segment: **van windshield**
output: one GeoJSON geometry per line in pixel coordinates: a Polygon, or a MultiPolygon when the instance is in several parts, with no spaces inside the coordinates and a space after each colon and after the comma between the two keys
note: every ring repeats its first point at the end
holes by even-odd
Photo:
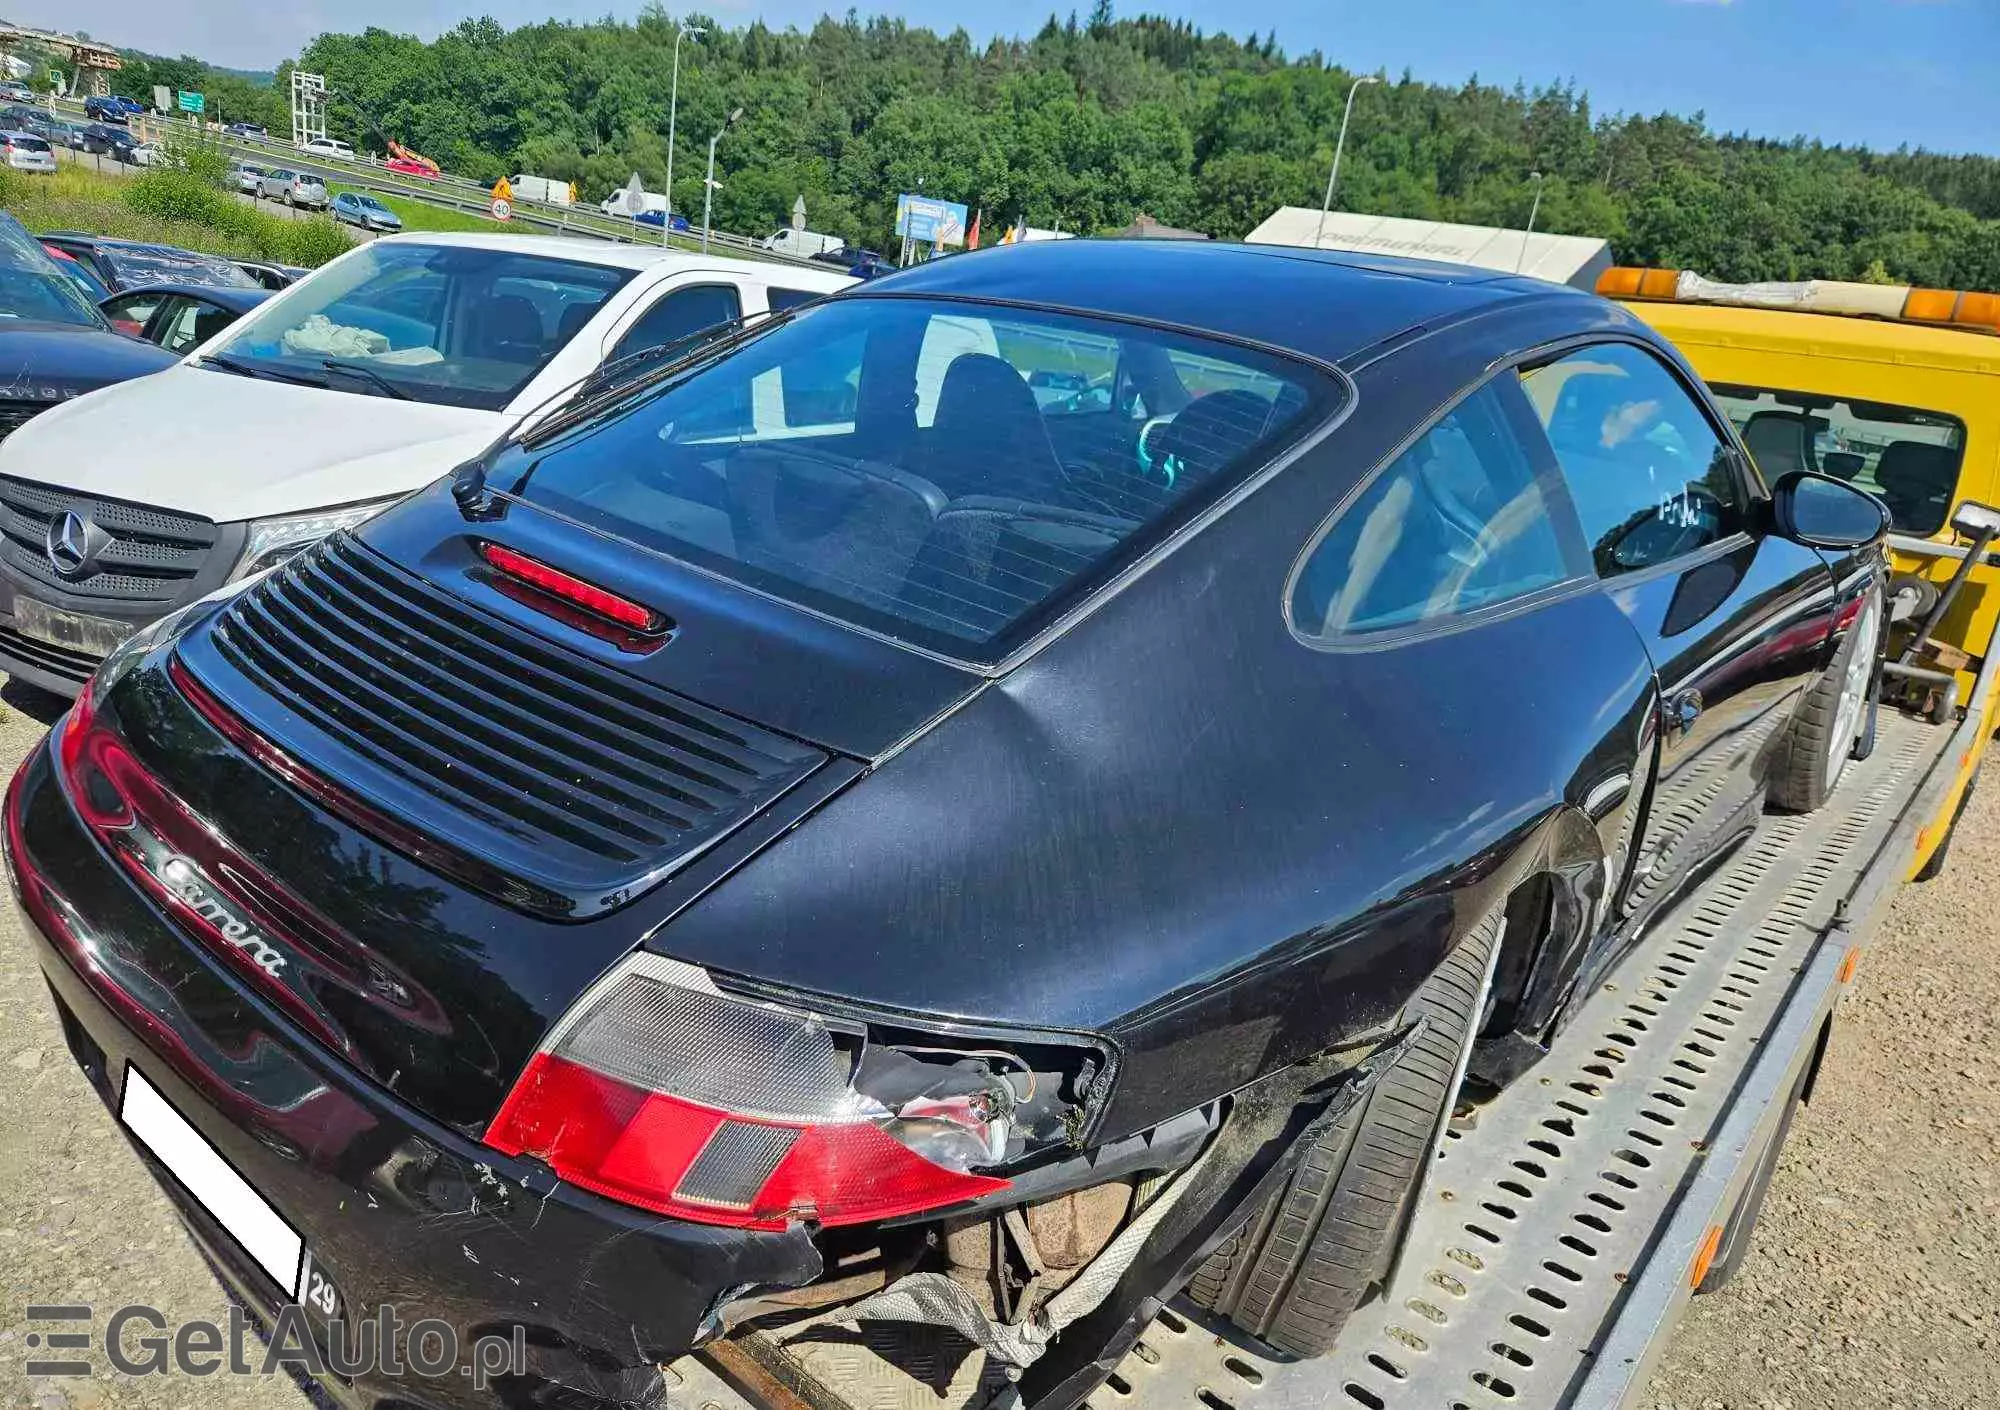
{"type": "Polygon", "coordinates": [[[1732,384],[1710,385],[1767,482],[1802,469],[1849,481],[1881,498],[1890,510],[1896,530],[1927,537],[1942,528],[1950,513],[1965,446],[1965,424],[1945,413],[1853,398],[1732,384]]]}
{"type": "Polygon", "coordinates": [[[491,470],[488,483],[623,538],[816,610],[962,660],[997,660],[1069,600],[1123,565],[1333,412],[1342,394],[1336,384],[1302,364],[1218,340],[1088,317],[959,302],[843,295],[576,426],[510,451],[491,470]]]}
{"type": "Polygon", "coordinates": [[[364,395],[383,395],[489,410],[502,410],[632,275],[632,270],[497,249],[384,240],[357,250],[241,321],[215,360],[220,369],[298,381],[364,395]]]}

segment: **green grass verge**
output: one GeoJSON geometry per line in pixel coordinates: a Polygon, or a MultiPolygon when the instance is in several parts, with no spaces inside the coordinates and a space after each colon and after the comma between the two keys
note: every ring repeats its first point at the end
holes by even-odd
{"type": "Polygon", "coordinates": [[[180,172],[150,170],[124,176],[103,174],[72,163],[45,177],[0,170],[0,207],[10,211],[32,231],[69,229],[107,237],[166,244],[211,254],[315,267],[347,249],[353,243],[345,231],[324,217],[293,220],[258,210],[229,191],[218,190],[180,172]]]}

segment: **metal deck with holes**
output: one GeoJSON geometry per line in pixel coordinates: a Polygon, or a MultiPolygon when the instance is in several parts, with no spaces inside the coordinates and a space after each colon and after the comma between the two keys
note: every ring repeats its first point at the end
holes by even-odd
{"type": "MultiPolygon", "coordinates": [[[[1614,1365],[1605,1360],[1627,1311],[1641,1314],[1642,1274],[1685,1288],[1690,1260],[1673,1234],[1680,1208],[1701,1192],[1704,1167],[1760,1152],[1757,1135],[1793,1088],[1785,1081],[1811,1053],[1849,942],[1836,924],[1866,876],[1909,854],[1884,847],[1945,748],[1947,732],[1883,714],[1877,747],[1869,760],[1850,767],[1833,802],[1811,817],[1774,816],[1621,964],[1539,1066],[1480,1110],[1474,1126],[1446,1138],[1391,1289],[1356,1312],[1328,1358],[1292,1364],[1183,1306],[1153,1326],[1106,1387],[1090,1397],[1091,1410],[1143,1404],[1150,1410],[1294,1410],[1307,1406],[1442,1410],[1619,1403],[1641,1388],[1655,1334],[1614,1365]],[[1776,1094],[1750,1112],[1753,1072],[1776,1094]]],[[[1748,1170],[1731,1169],[1714,1204],[1720,1208],[1748,1170]]],[[[1697,1243],[1713,1224],[1699,1210],[1697,1243]]]]}
{"type": "MultiPolygon", "coordinates": [[[[1312,1362],[1289,1361],[1182,1303],[1163,1313],[1085,1407],[1089,1410],[1484,1410],[1510,1406],[1613,1410],[1633,1403],[1689,1295],[1699,1250],[1712,1247],[1774,1135],[1867,936],[1906,872],[1918,827],[1937,813],[1957,758],[1976,735],[1993,673],[1989,662],[1964,723],[1939,729],[1883,711],[1873,756],[1850,766],[1833,801],[1811,817],[1773,816],[1627,956],[1535,1070],[1479,1109],[1476,1122],[1447,1136],[1424,1190],[1391,1288],[1356,1311],[1333,1354],[1312,1362]]],[[[993,1388],[977,1367],[923,1380],[885,1375],[864,1338],[824,1365],[800,1363],[830,1402],[865,1410],[981,1410],[993,1388]]],[[[690,1357],[667,1370],[670,1398],[685,1410],[746,1410],[769,1398],[690,1357]]]]}

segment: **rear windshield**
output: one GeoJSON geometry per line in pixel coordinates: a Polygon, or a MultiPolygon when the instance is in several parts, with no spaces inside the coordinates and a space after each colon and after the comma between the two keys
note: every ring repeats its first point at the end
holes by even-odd
{"type": "Polygon", "coordinates": [[[96,256],[110,267],[121,287],[132,288],[169,283],[232,288],[256,288],[261,286],[233,263],[199,253],[161,246],[146,248],[99,245],[95,251],[96,256]]]}
{"type": "Polygon", "coordinates": [[[1802,469],[1849,481],[1879,496],[1890,508],[1896,530],[1920,536],[1935,534],[1948,519],[1965,447],[1965,426],[1956,418],[1943,413],[1885,403],[1733,384],[1710,384],[1767,482],[1802,469]]]}
{"type": "Polygon", "coordinates": [[[472,246],[380,242],[358,249],[240,322],[224,349],[233,370],[319,384],[340,391],[494,410],[502,409],[633,274],[628,269],[472,246]]]}
{"type": "Polygon", "coordinates": [[[843,296],[520,456],[533,467],[510,486],[506,465],[495,467],[494,484],[635,542],[908,642],[966,659],[997,659],[1045,618],[1331,413],[1340,395],[1336,385],[1301,364],[1227,343],[1145,326],[969,303],[843,296]]]}
{"type": "Polygon", "coordinates": [[[30,135],[10,134],[7,139],[9,145],[26,151],[44,153],[51,151],[48,143],[42,138],[30,135]]]}

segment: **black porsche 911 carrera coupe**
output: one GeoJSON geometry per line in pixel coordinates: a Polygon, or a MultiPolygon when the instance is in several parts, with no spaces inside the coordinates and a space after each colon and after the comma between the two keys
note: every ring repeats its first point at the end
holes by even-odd
{"type": "MultiPolygon", "coordinates": [[[[1883,629],[1882,506],[1848,484],[1803,473],[1766,484],[1693,374],[1644,324],[1596,297],[1505,274],[1269,248],[1077,241],[1006,248],[918,267],[596,378],[441,483],[236,591],[200,602],[126,642],[11,784],[6,854],[73,1052],[226,1278],[266,1317],[296,1299],[323,1338],[390,1303],[474,1335],[523,1325],[528,1352],[504,1403],[646,1402],[660,1362],[718,1335],[844,1305],[852,1317],[934,1321],[1017,1369],[1028,1405],[1073,1406],[1179,1290],[1290,1354],[1320,1353],[1392,1259],[1405,1211],[1455,1100],[1518,1078],[1631,942],[1769,808],[1814,809],[1872,739],[1871,693],[1883,629]]],[[[480,1404],[467,1381],[327,1375],[328,1392],[355,1406],[480,1404]]]]}

